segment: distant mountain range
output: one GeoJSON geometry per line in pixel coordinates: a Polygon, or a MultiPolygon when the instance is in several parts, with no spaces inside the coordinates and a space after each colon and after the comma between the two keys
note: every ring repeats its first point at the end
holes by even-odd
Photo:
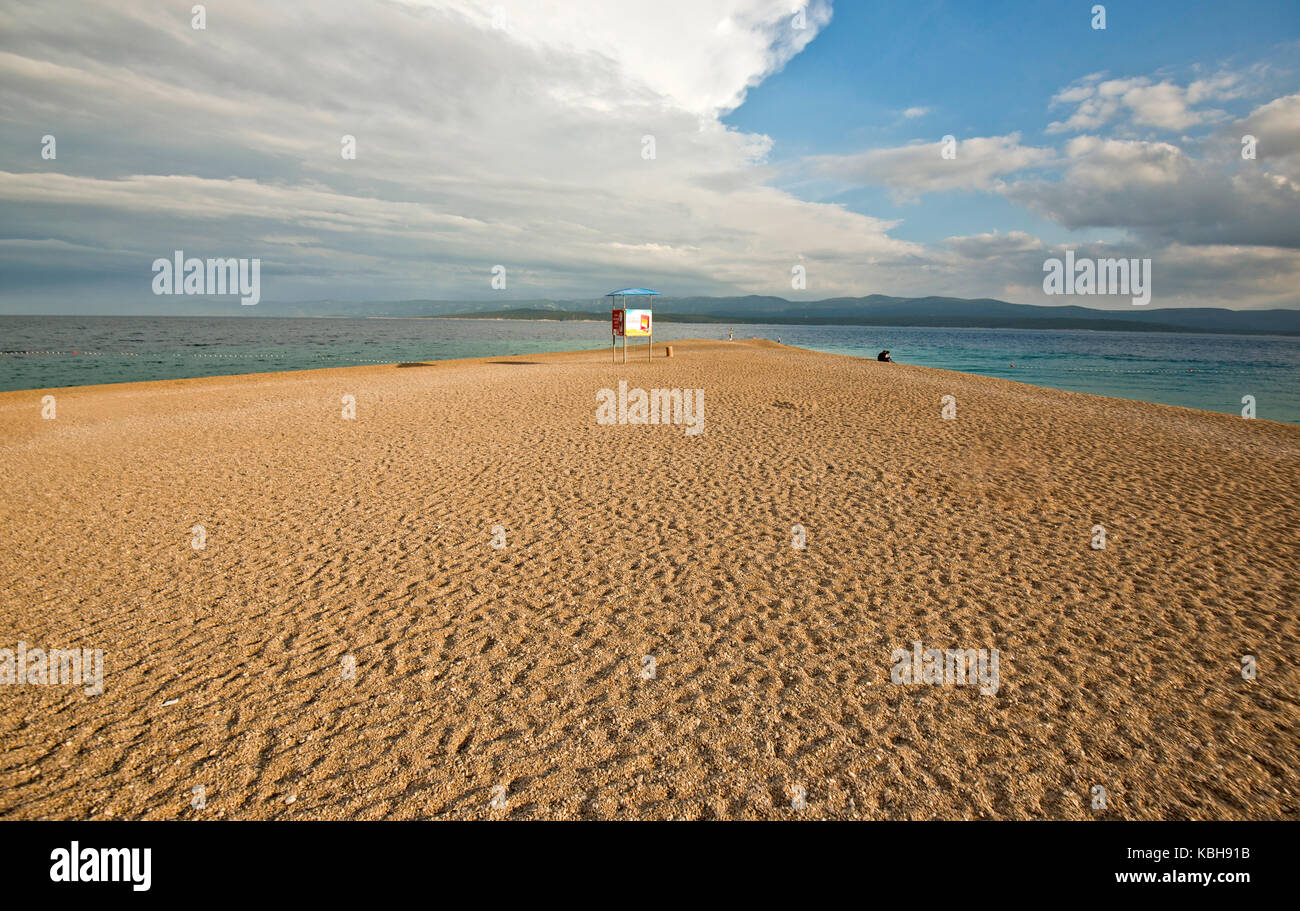
{"type": "MultiPolygon", "coordinates": [[[[993,299],[966,299],[942,297],[906,298],[874,295],[799,302],[771,296],[715,297],[657,297],[652,300],[656,319],[662,322],[812,324],[972,328],[1077,329],[1133,331],[1300,335],[1300,309],[1232,310],[1225,308],[1158,308],[1146,306],[1120,310],[1103,310],[1080,306],[1044,306],[1015,304],[993,299]]],[[[254,308],[231,307],[228,300],[193,299],[188,315],[215,315],[349,317],[421,317],[573,320],[580,319],[609,320],[609,302],[603,298],[583,300],[518,300],[503,307],[501,302],[413,300],[380,302],[323,300],[291,303],[265,301],[254,308]]]]}
{"type": "MultiPolygon", "coordinates": [[[[1224,308],[1160,308],[1138,307],[1128,310],[1102,310],[1079,306],[1042,306],[1015,304],[993,299],[967,299],[936,297],[904,298],[873,295],[859,298],[838,298],[809,302],[757,296],[718,298],[707,297],[655,298],[653,306],[657,320],[664,322],[811,324],[974,328],[1091,329],[1095,330],[1300,335],[1300,310],[1237,311],[1224,308]]],[[[544,319],[609,319],[607,307],[545,301],[521,302],[508,308],[493,308],[488,304],[435,315],[471,318],[544,319]]]]}

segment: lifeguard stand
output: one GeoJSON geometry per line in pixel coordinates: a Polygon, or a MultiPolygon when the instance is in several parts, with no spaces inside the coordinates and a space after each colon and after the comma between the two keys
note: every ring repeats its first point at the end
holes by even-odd
{"type": "Polygon", "coordinates": [[[628,288],[608,293],[606,296],[613,299],[611,349],[611,362],[615,359],[618,338],[623,337],[623,363],[626,363],[627,341],[628,336],[648,338],[647,360],[651,359],[653,342],[652,311],[649,307],[627,308],[628,297],[643,299],[639,302],[649,303],[649,296],[657,296],[660,292],[643,288],[628,288]]]}

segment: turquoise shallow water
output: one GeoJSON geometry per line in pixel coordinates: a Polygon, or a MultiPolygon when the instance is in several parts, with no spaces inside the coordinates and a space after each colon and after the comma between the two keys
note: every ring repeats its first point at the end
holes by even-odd
{"type": "MultiPolygon", "coordinates": [[[[0,316],[0,389],[11,390],[411,361],[537,353],[608,346],[608,323],[495,320],[333,319],[246,317],[70,317],[0,316]]],[[[756,336],[823,351],[872,357],[882,348],[891,348],[895,361],[983,374],[1061,389],[1240,414],[1242,396],[1254,395],[1259,418],[1300,424],[1300,338],[1068,331],[694,324],[659,323],[654,334],[657,341],[696,337],[756,336]]]]}

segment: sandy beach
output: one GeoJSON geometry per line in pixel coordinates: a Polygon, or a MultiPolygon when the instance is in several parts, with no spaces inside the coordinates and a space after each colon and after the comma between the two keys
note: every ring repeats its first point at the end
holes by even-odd
{"type": "Polygon", "coordinates": [[[1300,633],[1295,566],[1300,546],[1300,427],[1057,391],[959,373],[816,353],[761,341],[692,342],[613,365],[603,351],[0,393],[0,647],[102,649],[103,694],[61,684],[0,684],[0,818],[971,819],[1271,819],[1300,817],[1300,633]],[[597,396],[623,381],[631,388],[704,390],[702,427],[600,423],[597,396]],[[998,650],[997,691],[959,683],[896,683],[896,653],[914,648],[998,650]],[[55,396],[56,418],[41,418],[45,393],[55,396]]]}

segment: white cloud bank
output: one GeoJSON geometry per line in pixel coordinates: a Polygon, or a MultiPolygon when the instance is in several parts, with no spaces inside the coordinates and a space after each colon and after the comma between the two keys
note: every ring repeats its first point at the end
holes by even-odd
{"type": "Polygon", "coordinates": [[[1048,133],[1073,132],[1094,130],[1118,118],[1127,118],[1137,125],[1172,130],[1182,130],[1224,118],[1224,112],[1214,109],[1196,109],[1202,103],[1241,97],[1243,79],[1239,74],[1224,72],[1208,78],[1195,80],[1183,87],[1168,79],[1156,82],[1146,77],[1103,79],[1100,74],[1093,74],[1057,93],[1052,100],[1053,106],[1076,106],[1068,120],[1049,124],[1048,133]]]}
{"type": "MultiPolygon", "coordinates": [[[[106,254],[71,260],[66,269],[131,271],[176,248],[207,255],[262,256],[265,296],[488,297],[492,265],[507,266],[509,297],[598,296],[612,285],[656,282],[678,292],[788,291],[791,265],[809,263],[809,293],[846,293],[882,287],[921,291],[907,265],[923,250],[888,236],[889,222],[791,196],[764,183],[768,137],[727,129],[717,117],[812,40],[831,17],[828,3],[811,3],[797,21],[787,0],[725,0],[642,3],[251,3],[208,4],[206,30],[193,30],[189,10],[116,0],[77,8],[28,7],[0,10],[0,121],[22,139],[21,158],[0,173],[0,199],[14,215],[11,232],[30,239],[53,238],[106,254]],[[58,159],[39,159],[39,136],[57,134],[58,159]],[[356,160],[339,155],[344,134],[356,138],[356,160]]],[[[18,280],[32,264],[10,260],[18,280]]]]}
{"type": "MultiPolygon", "coordinates": [[[[138,0],[0,7],[0,203],[7,213],[0,247],[0,295],[40,302],[75,284],[133,301],[148,293],[151,261],[178,248],[197,256],[261,257],[263,299],[489,297],[492,266],[508,267],[508,297],[595,297],[612,287],[644,283],[672,293],[760,293],[815,297],[874,293],[991,296],[1047,303],[1032,281],[1048,248],[1019,231],[922,245],[892,237],[895,222],[800,198],[770,186],[769,138],[729,129],[718,118],[809,43],[831,19],[829,2],[813,2],[797,20],[789,0],[659,0],[655,2],[388,2],[226,1],[207,4],[207,29],[192,29],[189,3],[172,8],[138,0]],[[791,292],[791,266],[807,268],[807,292],[791,292]],[[39,157],[44,134],[57,136],[58,159],[39,157]],[[339,155],[344,135],[356,138],[356,160],[339,155]]],[[[1065,225],[1124,227],[1179,252],[1211,244],[1219,277],[1187,288],[1182,303],[1276,305],[1299,272],[1284,218],[1296,172],[1295,105],[1281,98],[1244,122],[1262,137],[1259,168],[1216,172],[1175,145],[1077,136],[1063,152],[1023,143],[1019,134],[963,139],[952,162],[926,143],[811,159],[804,166],[844,185],[874,182],[905,198],[958,189],[1001,193],[1065,225]],[[1278,280],[1253,282],[1238,273],[1266,263],[1278,280]],[[1068,179],[1054,184],[1028,175],[1061,167],[1068,179]]],[[[1077,86],[1076,105],[1105,96],[1136,117],[1177,124],[1236,89],[1226,76],[1180,88],[1171,102],[1160,84],[1131,79],[1124,92],[1103,89],[1100,77],[1077,86]]]]}
{"type": "Polygon", "coordinates": [[[887,186],[899,200],[914,199],[921,194],[953,190],[989,190],[1001,187],[1000,177],[1043,163],[1051,157],[1050,149],[1023,146],[1017,133],[998,137],[976,137],[952,142],[952,157],[944,158],[944,143],[936,142],[873,150],[849,155],[812,156],[804,161],[812,172],[854,184],[887,186]]]}

